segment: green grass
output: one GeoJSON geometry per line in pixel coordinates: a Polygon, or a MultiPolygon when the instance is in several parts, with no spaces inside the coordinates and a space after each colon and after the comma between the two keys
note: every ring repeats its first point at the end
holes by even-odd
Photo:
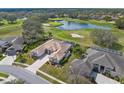
{"type": "Polygon", "coordinates": [[[46,31],[52,32],[54,38],[57,39],[63,40],[67,41],[74,42],[81,45],[82,46],[86,46],[87,47],[91,45],[92,45],[92,40],[90,38],[90,34],[89,36],[90,32],[87,28],[87,30],[80,29],[82,30],[67,31],[63,31],[56,28],[48,27],[46,27],[45,30],[46,31]],[[70,35],[73,33],[78,34],[84,37],[85,38],[74,38],[70,35]]]}
{"type": "MultiPolygon", "coordinates": [[[[97,45],[94,43],[93,42],[90,36],[90,32],[94,29],[84,29],[76,30],[68,31],[60,30],[56,28],[51,26],[52,27],[43,27],[45,28],[45,32],[46,31],[52,32],[55,39],[60,39],[62,40],[74,42],[80,44],[83,48],[84,46],[87,47],[94,45],[97,45]],[[80,35],[85,37],[83,38],[75,38],[71,37],[71,33],[79,34],[80,35]]],[[[64,20],[76,22],[81,23],[89,23],[98,25],[102,26],[106,26],[111,27],[111,32],[118,38],[118,42],[115,44],[114,45],[112,48],[112,49],[119,50],[123,52],[124,52],[124,30],[121,30],[117,29],[114,22],[107,22],[103,20],[97,21],[99,20],[82,20],[78,19],[66,18],[59,18],[61,19],[57,18],[53,18],[52,20],[64,20]]]]}
{"type": "Polygon", "coordinates": [[[28,67],[23,64],[19,64],[15,62],[11,65],[16,66],[18,66],[24,68],[25,68],[28,67]]]}
{"type": "Polygon", "coordinates": [[[21,20],[17,20],[17,23],[13,24],[6,24],[8,23],[4,24],[6,25],[0,26],[0,38],[4,38],[12,36],[20,36],[22,32],[22,26],[21,28],[22,22],[21,20]]]}
{"type": "Polygon", "coordinates": [[[2,77],[7,78],[9,75],[2,72],[0,72],[0,77],[2,77]]]}
{"type": "Polygon", "coordinates": [[[45,79],[54,84],[60,84],[60,83],[48,77],[37,71],[36,74],[45,79]]]}
{"type": "MultiPolygon", "coordinates": [[[[90,36],[90,32],[94,29],[84,29],[76,30],[68,31],[60,30],[52,26],[46,26],[48,27],[44,26],[45,31],[48,32],[52,32],[53,36],[53,38],[62,40],[67,41],[73,42],[79,44],[82,48],[87,47],[89,47],[93,45],[97,45],[95,44],[94,44],[90,36]],[[80,35],[84,37],[85,38],[75,38],[71,37],[71,33],[79,34],[80,35]]],[[[115,27],[114,22],[107,22],[102,20],[100,21],[94,20],[90,20],[86,21],[77,19],[62,18],[58,18],[56,19],[52,19],[52,21],[55,20],[63,20],[63,19],[68,21],[72,21],[80,23],[90,23],[103,26],[108,26],[112,28],[112,30],[110,30],[114,35],[118,37],[119,41],[111,48],[124,52],[124,30],[120,30],[115,27]]],[[[72,61],[72,60],[76,58],[76,57],[72,52],[72,56],[69,58],[68,62],[63,65],[61,69],[61,67],[56,67],[52,65],[48,64],[43,65],[40,69],[41,70],[61,80],[67,83],[69,83],[68,78],[69,72],[68,74],[69,67],[72,61]]],[[[84,83],[89,83],[88,80],[84,80],[84,83]]]]}
{"type": "Polygon", "coordinates": [[[59,26],[63,25],[61,24],[63,23],[55,22],[49,22],[50,26],[55,26],[53,27],[59,26]]]}
{"type": "Polygon", "coordinates": [[[0,56],[0,61],[4,58],[5,58],[1,53],[0,56]]]}
{"type": "MultiPolygon", "coordinates": [[[[40,68],[40,70],[45,72],[63,81],[67,83],[72,83],[70,82],[69,81],[69,67],[73,59],[75,59],[75,56],[73,54],[73,52],[69,59],[67,63],[65,63],[62,67],[58,67],[51,65],[47,63],[40,68]]],[[[85,78],[83,82],[85,83],[89,83],[90,82],[86,79],[85,78]]]]}
{"type": "Polygon", "coordinates": [[[23,53],[25,54],[21,54],[19,57],[18,55],[15,61],[16,62],[18,62],[30,65],[36,61],[32,58],[28,56],[30,55],[27,53],[23,53]]]}

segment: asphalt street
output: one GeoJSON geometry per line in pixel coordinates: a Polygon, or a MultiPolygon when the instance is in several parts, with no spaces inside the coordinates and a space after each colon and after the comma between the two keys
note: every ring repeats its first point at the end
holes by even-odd
{"type": "Polygon", "coordinates": [[[23,80],[27,83],[32,84],[48,84],[51,83],[46,80],[40,77],[28,70],[18,67],[11,66],[7,65],[0,65],[0,72],[2,72],[10,74],[14,76],[19,79],[23,80]]]}

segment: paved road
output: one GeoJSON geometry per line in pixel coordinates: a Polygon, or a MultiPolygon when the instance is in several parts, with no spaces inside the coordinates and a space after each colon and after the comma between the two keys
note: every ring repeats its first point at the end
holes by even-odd
{"type": "Polygon", "coordinates": [[[8,73],[20,79],[25,81],[26,83],[33,84],[48,84],[50,83],[46,80],[38,76],[37,76],[33,73],[25,69],[17,67],[6,65],[0,65],[0,71],[6,73],[8,73]]]}
{"type": "Polygon", "coordinates": [[[0,61],[0,65],[12,65],[12,64],[16,58],[16,56],[6,56],[5,58],[0,61]]]}
{"type": "Polygon", "coordinates": [[[36,73],[36,71],[46,63],[49,59],[49,55],[45,55],[44,57],[40,58],[33,63],[33,64],[26,68],[27,69],[32,72],[35,73],[36,73]]]}

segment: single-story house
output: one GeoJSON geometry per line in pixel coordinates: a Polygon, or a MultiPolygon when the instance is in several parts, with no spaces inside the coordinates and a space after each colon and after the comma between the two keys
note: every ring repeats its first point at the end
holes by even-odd
{"type": "Polygon", "coordinates": [[[1,39],[0,46],[1,44],[0,48],[1,46],[2,48],[7,55],[15,55],[17,51],[18,52],[22,51],[22,50],[24,46],[24,44],[23,46],[24,41],[22,37],[9,37],[7,38],[6,38],[2,40],[1,39]]]}
{"type": "Polygon", "coordinates": [[[14,44],[18,45],[16,44],[23,45],[24,41],[23,37],[19,36],[17,37],[8,37],[3,40],[6,41],[14,45],[14,44]]]}
{"type": "Polygon", "coordinates": [[[17,52],[22,52],[23,48],[23,46],[19,45],[13,45],[7,49],[6,50],[6,54],[9,55],[16,55],[17,52]]]}
{"type": "Polygon", "coordinates": [[[8,42],[3,40],[0,40],[0,48],[1,52],[5,52],[6,49],[12,45],[8,42]]]}
{"type": "Polygon", "coordinates": [[[58,64],[64,57],[68,57],[70,53],[70,51],[72,44],[68,42],[58,40],[52,39],[50,40],[49,40],[43,44],[36,48],[31,51],[30,56],[40,57],[45,55],[47,55],[45,54],[50,55],[49,60],[50,62],[58,64]]]}
{"type": "Polygon", "coordinates": [[[72,73],[77,74],[84,75],[82,76],[90,77],[93,71],[94,72],[100,73],[102,74],[109,73],[113,76],[124,77],[124,58],[121,52],[120,54],[117,50],[117,52],[113,50],[114,51],[109,51],[109,49],[103,49],[105,50],[98,48],[100,49],[96,48],[90,48],[87,50],[87,54],[86,58],[82,59],[77,59],[73,60],[73,61],[70,67],[72,73]]]}

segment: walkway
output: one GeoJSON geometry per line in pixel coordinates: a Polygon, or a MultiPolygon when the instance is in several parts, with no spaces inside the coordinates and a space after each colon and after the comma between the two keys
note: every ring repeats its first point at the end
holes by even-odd
{"type": "Polygon", "coordinates": [[[12,65],[12,64],[16,58],[16,56],[6,56],[5,58],[0,61],[0,65],[12,65]]]}
{"type": "Polygon", "coordinates": [[[47,55],[45,56],[41,58],[40,58],[33,63],[33,64],[26,68],[27,69],[34,73],[36,73],[36,71],[46,63],[49,59],[49,55],[47,55]]]}
{"type": "Polygon", "coordinates": [[[51,83],[46,80],[42,78],[27,70],[22,68],[12,66],[6,65],[0,65],[0,71],[3,72],[10,74],[18,78],[19,79],[23,80],[27,83],[32,84],[48,84],[51,83]]]}

